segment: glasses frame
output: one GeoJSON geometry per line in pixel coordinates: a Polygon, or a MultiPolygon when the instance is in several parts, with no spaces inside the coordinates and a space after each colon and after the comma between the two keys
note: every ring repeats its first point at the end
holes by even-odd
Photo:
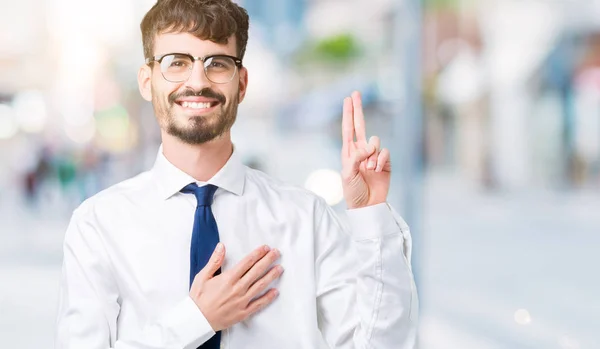
{"type": "Polygon", "coordinates": [[[192,61],[192,65],[190,71],[190,73],[186,79],[182,80],[173,81],[166,78],[163,71],[161,69],[161,74],[165,80],[170,82],[177,83],[187,81],[190,77],[194,66],[197,60],[203,63],[207,60],[216,57],[229,58],[233,60],[236,67],[236,71],[232,75],[231,79],[226,82],[216,82],[212,80],[208,77],[207,68],[203,64],[203,70],[206,78],[210,81],[216,84],[225,84],[231,82],[235,76],[237,72],[242,66],[242,60],[238,57],[222,54],[217,54],[209,55],[202,57],[198,57],[185,53],[173,52],[155,56],[148,58],[146,58],[145,63],[149,65],[154,62],[161,64],[163,59],[167,56],[174,55],[179,55],[189,57],[192,61]]]}

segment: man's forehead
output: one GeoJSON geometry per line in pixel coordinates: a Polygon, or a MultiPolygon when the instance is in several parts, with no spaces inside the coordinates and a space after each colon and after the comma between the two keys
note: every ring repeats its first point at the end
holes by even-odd
{"type": "Polygon", "coordinates": [[[172,52],[188,53],[195,56],[201,56],[216,53],[223,53],[236,56],[236,43],[233,34],[228,40],[227,44],[221,44],[208,40],[202,40],[189,33],[163,33],[155,35],[154,46],[155,54],[162,54],[172,52]]]}

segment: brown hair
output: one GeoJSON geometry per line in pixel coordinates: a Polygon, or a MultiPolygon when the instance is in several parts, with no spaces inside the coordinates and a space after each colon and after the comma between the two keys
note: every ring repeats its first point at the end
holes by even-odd
{"type": "Polygon", "coordinates": [[[153,54],[155,35],[163,33],[187,32],[203,40],[208,40],[220,44],[226,44],[230,36],[235,34],[238,58],[243,59],[248,39],[249,18],[246,10],[230,0],[158,0],[156,4],[146,13],[140,25],[145,58],[152,58],[153,54]]]}

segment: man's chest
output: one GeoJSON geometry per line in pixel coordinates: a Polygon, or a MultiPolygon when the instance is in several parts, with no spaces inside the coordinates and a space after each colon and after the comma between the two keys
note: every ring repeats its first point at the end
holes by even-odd
{"type": "MultiPolygon", "coordinates": [[[[313,232],[309,224],[292,224],[284,217],[265,216],[245,214],[241,215],[239,210],[215,210],[215,217],[218,225],[220,240],[227,246],[223,273],[235,267],[237,263],[257,247],[264,244],[280,250],[282,257],[275,263],[284,266],[284,274],[267,287],[279,289],[279,296],[276,301],[258,313],[225,331],[223,335],[223,348],[234,348],[274,347],[299,348],[315,348],[320,340],[316,310],[314,252],[313,232]]],[[[182,206],[166,215],[143,211],[131,212],[112,227],[112,238],[117,248],[112,250],[111,257],[116,263],[116,273],[122,300],[122,312],[119,319],[122,329],[131,328],[131,324],[142,324],[158,318],[189,294],[190,246],[195,208],[182,206]]]]}
{"type": "MultiPolygon", "coordinates": [[[[114,220],[105,227],[112,245],[111,256],[115,266],[116,278],[125,296],[129,295],[146,302],[156,302],[178,300],[189,291],[190,265],[190,250],[195,208],[191,203],[181,201],[174,205],[166,205],[159,210],[143,209],[130,210],[114,220]]],[[[293,290],[299,287],[310,289],[314,279],[314,252],[313,225],[309,218],[302,223],[297,217],[262,212],[260,208],[231,204],[226,205],[222,204],[214,208],[214,215],[217,222],[220,240],[225,245],[226,255],[222,270],[226,271],[234,267],[253,250],[262,245],[268,245],[281,251],[281,258],[276,262],[284,267],[284,276],[272,286],[293,290]]]]}

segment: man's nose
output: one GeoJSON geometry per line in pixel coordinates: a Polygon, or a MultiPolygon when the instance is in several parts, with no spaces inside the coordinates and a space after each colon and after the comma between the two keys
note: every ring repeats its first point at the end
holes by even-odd
{"type": "Polygon", "coordinates": [[[211,86],[211,83],[206,76],[204,69],[204,63],[201,61],[196,61],[193,67],[189,77],[185,84],[185,86],[190,88],[196,91],[200,91],[204,88],[211,86]]]}

